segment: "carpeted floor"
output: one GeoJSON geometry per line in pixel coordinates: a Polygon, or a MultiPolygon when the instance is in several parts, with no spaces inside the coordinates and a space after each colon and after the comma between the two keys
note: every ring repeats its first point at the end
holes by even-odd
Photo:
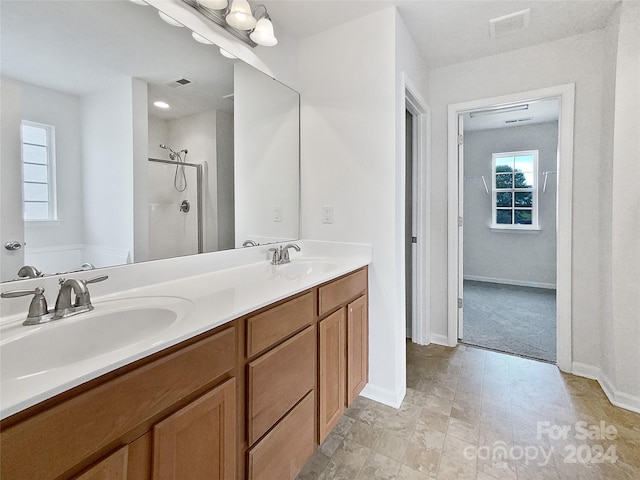
{"type": "Polygon", "coordinates": [[[464,324],[462,341],[465,343],[553,362],[556,362],[556,294],[555,290],[472,281],[464,280],[464,324]]]}

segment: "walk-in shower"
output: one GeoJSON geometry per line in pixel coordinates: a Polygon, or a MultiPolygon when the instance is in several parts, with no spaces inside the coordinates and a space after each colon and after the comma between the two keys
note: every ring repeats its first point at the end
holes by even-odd
{"type": "Polygon", "coordinates": [[[203,216],[203,165],[184,162],[188,150],[175,151],[161,143],[160,147],[168,149],[170,160],[148,158],[149,172],[149,260],[201,253],[204,251],[203,216]]]}

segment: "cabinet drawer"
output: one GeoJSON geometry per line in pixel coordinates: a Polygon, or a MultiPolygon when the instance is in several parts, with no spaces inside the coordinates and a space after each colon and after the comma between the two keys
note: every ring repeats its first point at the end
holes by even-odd
{"type": "Polygon", "coordinates": [[[30,478],[43,480],[57,478],[135,428],[152,421],[153,417],[163,413],[195,391],[205,386],[235,367],[236,357],[236,331],[232,327],[106,382],[0,432],[1,444],[1,479],[30,478]],[[46,446],[35,453],[34,446],[46,446]]]}
{"type": "Polygon", "coordinates": [[[363,269],[349,275],[319,288],[319,315],[323,315],[328,312],[350,300],[366,290],[367,286],[367,270],[363,269]]]}
{"type": "Polygon", "coordinates": [[[248,428],[249,444],[251,445],[265,433],[308,392],[315,388],[316,378],[316,337],[315,328],[309,327],[302,332],[248,364],[248,428]]]}
{"type": "Polygon", "coordinates": [[[314,407],[313,392],[310,392],[271,432],[249,451],[248,460],[248,480],[291,480],[296,476],[313,453],[315,448],[314,431],[314,407]]]}
{"type": "Polygon", "coordinates": [[[298,330],[312,323],[314,311],[312,292],[304,295],[255,316],[251,317],[247,320],[247,356],[250,357],[264,350],[298,330]]]}

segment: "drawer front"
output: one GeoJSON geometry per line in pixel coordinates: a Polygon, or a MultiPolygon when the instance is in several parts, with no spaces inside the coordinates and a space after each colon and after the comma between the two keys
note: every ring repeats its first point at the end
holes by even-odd
{"type": "Polygon", "coordinates": [[[313,392],[310,392],[271,432],[249,451],[248,460],[248,480],[289,480],[294,479],[315,450],[314,429],[314,407],[313,392]]]}
{"type": "Polygon", "coordinates": [[[263,435],[289,410],[306,394],[315,388],[316,378],[316,332],[314,327],[308,327],[304,331],[248,364],[248,433],[250,445],[263,435]]]}
{"type": "Polygon", "coordinates": [[[44,480],[58,477],[133,429],[147,422],[198,389],[204,387],[218,377],[234,369],[236,360],[236,334],[234,326],[176,352],[122,375],[4,430],[0,433],[1,443],[1,479],[30,478],[44,480]],[[47,448],[37,448],[34,452],[34,446],[43,446],[47,448]]]}
{"type": "Polygon", "coordinates": [[[312,324],[314,312],[313,293],[308,293],[302,296],[270,309],[258,315],[251,317],[247,320],[247,356],[250,357],[266,349],[295,332],[308,325],[312,324]]]}
{"type": "Polygon", "coordinates": [[[366,290],[367,286],[367,270],[363,269],[349,275],[319,288],[319,315],[323,315],[328,312],[350,300],[366,290]]]}

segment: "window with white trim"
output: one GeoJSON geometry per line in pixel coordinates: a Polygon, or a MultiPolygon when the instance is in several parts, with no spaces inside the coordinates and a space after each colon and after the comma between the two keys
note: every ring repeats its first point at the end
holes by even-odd
{"type": "Polygon", "coordinates": [[[538,222],[538,150],[498,153],[492,154],[492,228],[501,229],[510,229],[535,230],[539,229],[538,222]]]}
{"type": "Polygon", "coordinates": [[[57,220],[55,180],[55,131],[53,126],[23,120],[21,124],[22,148],[24,221],[44,221],[57,220]]]}

